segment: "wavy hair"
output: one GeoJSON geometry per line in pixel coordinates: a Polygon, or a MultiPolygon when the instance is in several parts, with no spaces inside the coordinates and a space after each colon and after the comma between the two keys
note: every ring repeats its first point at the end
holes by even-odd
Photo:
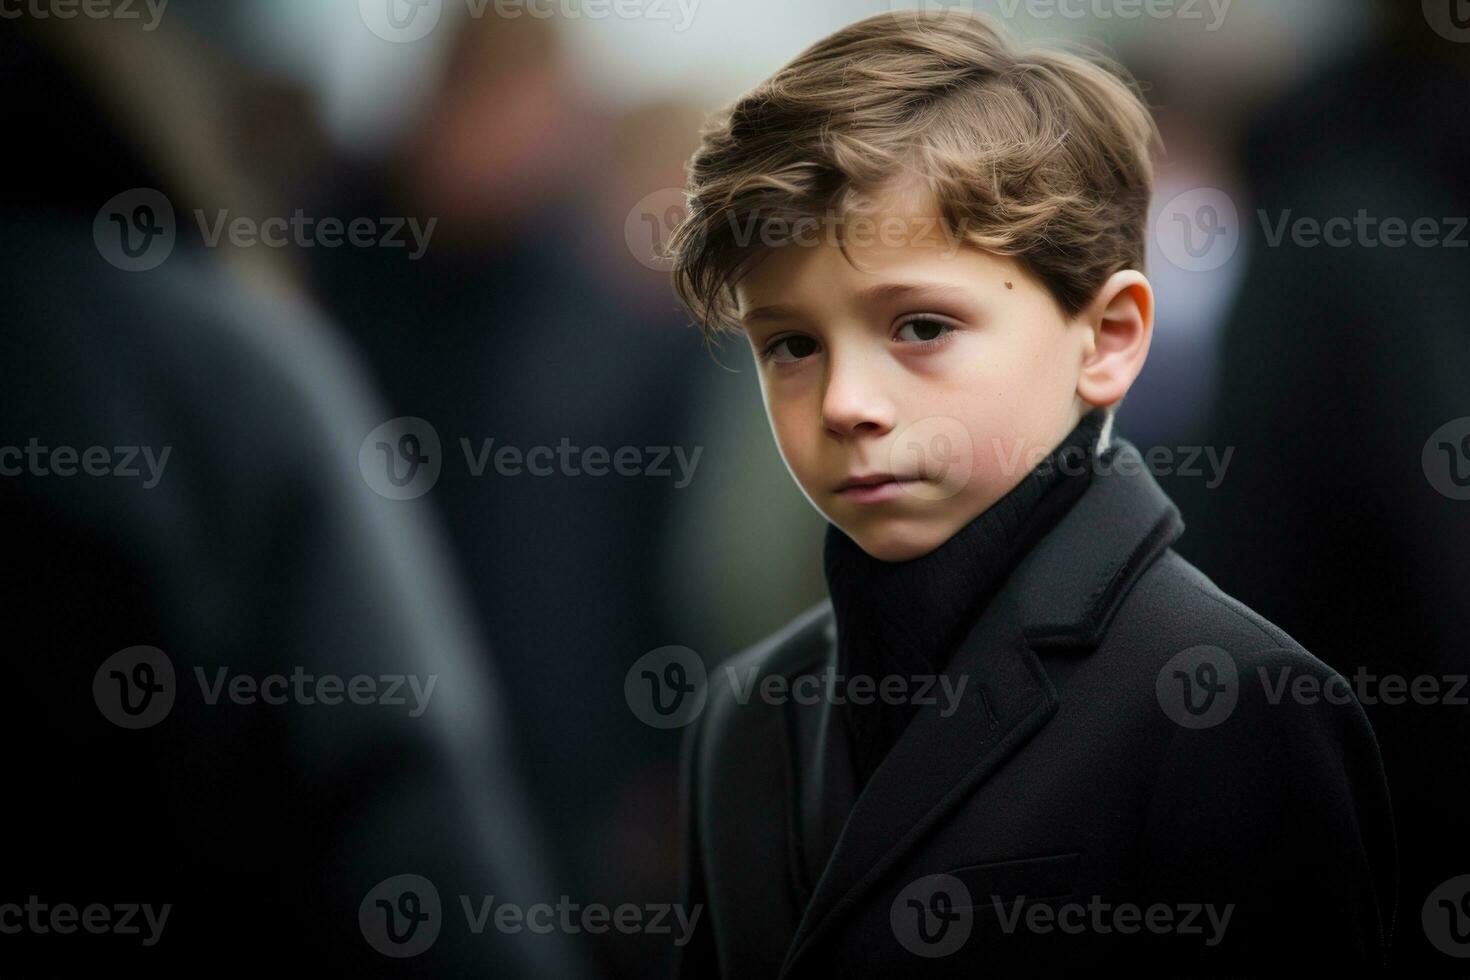
{"type": "Polygon", "coordinates": [[[878,15],[852,24],[813,45],[767,80],[710,118],[687,168],[687,214],[665,246],[676,293],[708,336],[737,328],[733,285],[767,247],[739,233],[752,219],[793,223],[825,213],[850,214],[861,200],[900,179],[918,180],[936,205],[947,233],[967,245],[1015,258],[1044,284],[1067,315],[1083,309],[1111,273],[1144,265],[1147,216],[1153,181],[1152,153],[1159,134],[1134,82],[1118,65],[1092,54],[1020,47],[987,18],[951,12],[904,11],[878,15]]]}

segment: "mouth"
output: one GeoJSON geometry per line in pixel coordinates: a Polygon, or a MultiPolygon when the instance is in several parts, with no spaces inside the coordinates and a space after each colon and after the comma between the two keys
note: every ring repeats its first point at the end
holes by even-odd
{"type": "Polygon", "coordinates": [[[917,478],[884,473],[874,473],[850,477],[837,485],[834,492],[845,499],[862,503],[890,500],[903,494],[908,486],[920,482],[917,478]]]}

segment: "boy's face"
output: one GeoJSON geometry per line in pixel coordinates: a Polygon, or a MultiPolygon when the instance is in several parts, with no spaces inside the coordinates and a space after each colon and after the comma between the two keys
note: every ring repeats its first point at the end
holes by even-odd
{"type": "Polygon", "coordinates": [[[765,406],[783,459],[805,495],[820,512],[874,558],[899,562],[929,553],[1009,491],[1070,432],[1090,406],[1078,394],[1079,376],[1094,339],[1087,321],[1069,319],[1041,284],[1011,259],[955,245],[930,207],[893,196],[881,199],[870,223],[848,224],[850,263],[825,231],[804,236],[821,243],[776,246],[735,286],[739,313],[757,362],[765,406]]]}

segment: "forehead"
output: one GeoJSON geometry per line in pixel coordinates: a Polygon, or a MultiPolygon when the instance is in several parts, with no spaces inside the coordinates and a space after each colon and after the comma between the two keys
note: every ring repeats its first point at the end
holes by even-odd
{"type": "Polygon", "coordinates": [[[875,193],[852,191],[842,207],[798,218],[767,218],[757,215],[747,221],[752,243],[759,247],[759,255],[734,287],[741,308],[748,307],[749,301],[772,290],[787,291],[814,277],[828,282],[834,277],[854,280],[916,266],[932,266],[938,259],[953,260],[961,243],[947,227],[930,193],[913,184],[893,185],[875,193]]]}
{"type": "Polygon", "coordinates": [[[994,280],[997,284],[1020,278],[1020,270],[1013,260],[966,245],[944,227],[937,214],[879,208],[862,220],[849,218],[841,240],[824,230],[766,248],[734,286],[736,315],[747,328],[765,321],[801,315],[802,310],[862,309],[924,295],[931,299],[947,292],[957,298],[994,280]]]}

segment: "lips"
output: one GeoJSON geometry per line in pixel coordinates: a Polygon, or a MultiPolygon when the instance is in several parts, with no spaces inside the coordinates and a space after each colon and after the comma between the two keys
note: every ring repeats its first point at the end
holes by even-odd
{"type": "Polygon", "coordinates": [[[906,487],[919,481],[915,478],[885,473],[873,473],[850,477],[837,485],[835,492],[844,499],[862,503],[877,502],[894,499],[904,493],[906,487]]]}
{"type": "Polygon", "coordinates": [[[835,491],[839,493],[852,488],[863,487],[869,487],[891,482],[909,482],[912,478],[902,477],[887,473],[873,473],[850,477],[837,485],[835,491]]]}

